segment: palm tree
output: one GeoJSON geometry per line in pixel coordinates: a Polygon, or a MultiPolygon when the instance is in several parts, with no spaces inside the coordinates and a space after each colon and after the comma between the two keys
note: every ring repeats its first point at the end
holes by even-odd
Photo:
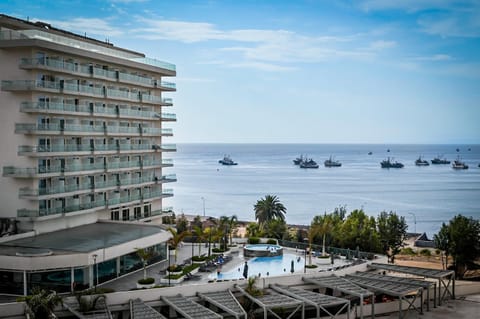
{"type": "Polygon", "coordinates": [[[56,318],[53,312],[56,306],[62,303],[62,298],[53,291],[49,291],[35,287],[32,290],[32,295],[27,296],[22,298],[26,305],[26,311],[30,316],[32,318],[56,318]]]}
{"type": "Polygon", "coordinates": [[[232,245],[233,233],[238,223],[238,219],[236,215],[231,215],[228,221],[229,239],[230,245],[232,245]]]}
{"type": "Polygon", "coordinates": [[[284,205],[280,202],[277,196],[271,195],[266,195],[264,199],[258,200],[254,207],[255,213],[255,217],[259,224],[262,229],[266,223],[272,220],[277,219],[283,221],[285,220],[286,209],[284,205]]]}
{"type": "Polygon", "coordinates": [[[260,229],[258,224],[253,222],[252,222],[248,224],[246,228],[246,236],[249,237],[258,237],[260,233],[260,229]]]}
{"type": "Polygon", "coordinates": [[[330,215],[327,215],[325,213],[321,221],[321,224],[318,224],[319,228],[318,232],[322,235],[322,256],[326,256],[325,242],[326,244],[326,235],[332,231],[333,227],[333,222],[330,215]]]}
{"type": "MultiPolygon", "coordinates": [[[[204,240],[206,235],[202,227],[198,226],[193,226],[192,234],[195,238],[197,243],[198,243],[198,256],[202,255],[201,254],[201,246],[202,240],[204,240]]],[[[193,246],[193,243],[192,244],[193,246]]]]}
{"type": "Polygon", "coordinates": [[[146,266],[148,265],[148,261],[155,255],[155,251],[152,249],[137,248],[136,250],[136,254],[138,255],[142,262],[143,266],[143,278],[146,279],[147,277],[146,266]]]}
{"type": "Polygon", "coordinates": [[[183,231],[180,233],[177,232],[174,228],[170,227],[167,229],[169,230],[172,236],[168,241],[168,243],[174,250],[175,248],[175,255],[174,264],[176,264],[177,260],[177,248],[178,246],[186,236],[190,234],[190,232],[188,231],[183,231]]]}

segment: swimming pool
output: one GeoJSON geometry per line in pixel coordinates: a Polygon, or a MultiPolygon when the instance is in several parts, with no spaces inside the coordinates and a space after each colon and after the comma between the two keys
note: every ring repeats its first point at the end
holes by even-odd
{"type": "MultiPolygon", "coordinates": [[[[304,272],[304,258],[293,254],[284,254],[284,255],[272,257],[256,257],[247,261],[248,267],[248,277],[257,276],[263,277],[285,275],[291,274],[292,260],[294,273],[304,272]]],[[[238,279],[243,278],[243,274],[245,261],[242,261],[230,270],[225,272],[221,271],[219,273],[214,273],[209,276],[209,279],[225,280],[238,279]]]]}
{"type": "Polygon", "coordinates": [[[282,247],[278,245],[268,244],[250,244],[245,246],[243,250],[245,258],[246,257],[268,257],[279,256],[283,254],[283,249],[282,247]]]}

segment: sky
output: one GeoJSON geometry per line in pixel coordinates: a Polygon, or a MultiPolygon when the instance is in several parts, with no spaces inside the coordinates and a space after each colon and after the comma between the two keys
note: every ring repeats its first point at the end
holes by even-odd
{"type": "Polygon", "coordinates": [[[176,64],[177,77],[165,80],[177,83],[177,92],[163,95],[174,99],[174,107],[165,111],[177,114],[178,121],[170,126],[175,130],[172,143],[399,143],[480,144],[480,0],[370,0],[236,1],[80,0],[1,0],[0,13],[32,21],[44,21],[56,27],[112,43],[117,46],[145,53],[149,57],[176,64]]]}

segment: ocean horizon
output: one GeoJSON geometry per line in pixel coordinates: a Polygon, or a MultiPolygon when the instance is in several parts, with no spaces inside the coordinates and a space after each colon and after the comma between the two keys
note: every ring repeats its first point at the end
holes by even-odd
{"type": "Polygon", "coordinates": [[[382,211],[393,211],[405,218],[409,226],[408,232],[426,233],[429,237],[438,232],[443,222],[447,223],[453,216],[460,214],[476,219],[480,217],[480,144],[358,144],[230,143],[177,143],[177,152],[172,155],[175,167],[164,172],[177,174],[177,183],[165,186],[174,188],[174,197],[163,200],[165,206],[173,206],[176,214],[203,215],[218,217],[222,215],[236,215],[240,220],[254,221],[253,207],[256,201],[269,194],[278,196],[287,209],[286,219],[288,224],[309,225],[314,216],[331,212],[337,207],[345,205],[348,213],[355,209],[363,209],[367,215],[376,217],[382,211]],[[424,167],[415,166],[414,161],[420,156],[429,161],[435,157],[440,156],[452,161],[458,156],[470,166],[468,170],[455,170],[449,165],[431,165],[424,167]],[[292,163],[300,154],[316,160],[320,167],[316,169],[302,169],[292,163]],[[381,169],[380,162],[389,157],[404,164],[404,169],[381,169]],[[343,167],[325,168],[322,162],[331,156],[341,162],[343,167]],[[225,155],[230,155],[238,165],[225,167],[217,162],[225,155]]]}

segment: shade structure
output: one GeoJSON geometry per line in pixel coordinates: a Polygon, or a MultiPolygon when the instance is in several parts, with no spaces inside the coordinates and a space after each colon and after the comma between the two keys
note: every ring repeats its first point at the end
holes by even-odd
{"type": "Polygon", "coordinates": [[[238,319],[243,318],[247,319],[247,314],[238,301],[233,295],[229,289],[225,291],[220,291],[204,293],[197,293],[197,296],[201,299],[211,304],[233,316],[238,319]]]}
{"type": "Polygon", "coordinates": [[[147,305],[142,301],[139,299],[134,299],[136,300],[131,300],[129,301],[130,305],[130,318],[133,319],[166,319],[164,316],[151,307],[147,305]]]}
{"type": "Polygon", "coordinates": [[[171,307],[185,318],[192,319],[213,319],[217,318],[222,319],[222,316],[203,306],[181,295],[171,296],[167,297],[162,295],[161,300],[166,304],[171,307]]]}

